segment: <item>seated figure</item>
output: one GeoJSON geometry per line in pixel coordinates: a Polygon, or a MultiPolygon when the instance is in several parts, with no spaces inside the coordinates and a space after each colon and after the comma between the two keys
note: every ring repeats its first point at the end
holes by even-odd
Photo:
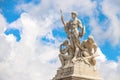
{"type": "Polygon", "coordinates": [[[65,40],[60,46],[60,51],[59,58],[62,64],[61,68],[66,67],[64,66],[69,66],[70,64],[71,62],[72,64],[72,59],[74,55],[73,56],[73,51],[71,45],[70,46],[67,40],[65,40]],[[64,49],[62,48],[64,45],[65,48],[64,49]]]}
{"type": "MultiPolygon", "coordinates": [[[[82,51],[80,53],[80,57],[76,59],[78,60],[82,60],[87,64],[90,66],[90,65],[95,66],[96,62],[95,57],[100,55],[98,54],[96,54],[97,48],[97,46],[95,42],[94,41],[93,36],[89,36],[87,40],[83,41],[81,45],[82,51]]],[[[95,68],[94,67],[94,69],[95,69],[95,68]]]]}

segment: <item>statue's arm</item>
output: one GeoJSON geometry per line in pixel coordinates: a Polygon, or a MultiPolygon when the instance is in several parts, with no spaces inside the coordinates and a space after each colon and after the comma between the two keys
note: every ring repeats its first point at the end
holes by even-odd
{"type": "Polygon", "coordinates": [[[61,20],[65,28],[66,24],[67,23],[65,23],[63,15],[61,15],[61,20]]]}
{"type": "Polygon", "coordinates": [[[97,44],[95,42],[93,45],[94,53],[96,53],[97,49],[97,44]]]}
{"type": "Polygon", "coordinates": [[[79,37],[82,37],[85,33],[85,26],[84,28],[80,20],[78,20],[78,26],[81,30],[80,35],[79,33],[79,37]]]}
{"type": "Polygon", "coordinates": [[[68,52],[68,47],[67,47],[62,51],[64,54],[68,52]]]}
{"type": "Polygon", "coordinates": [[[78,19],[78,26],[81,30],[83,27],[81,21],[78,19]]]}
{"type": "Polygon", "coordinates": [[[59,51],[60,49],[60,53],[63,53],[62,50],[63,52],[62,47],[63,44],[61,44],[60,47],[59,51]]]}
{"type": "Polygon", "coordinates": [[[67,53],[68,49],[68,47],[67,47],[64,49],[62,49],[63,44],[61,44],[60,47],[60,52],[63,54],[67,53]]]}
{"type": "Polygon", "coordinates": [[[86,40],[82,42],[81,45],[82,50],[86,49],[85,48],[85,46],[86,40]]]}
{"type": "Polygon", "coordinates": [[[92,57],[96,57],[101,55],[99,53],[95,53],[97,52],[97,48],[98,48],[96,43],[94,43],[93,46],[94,51],[92,57]]]}

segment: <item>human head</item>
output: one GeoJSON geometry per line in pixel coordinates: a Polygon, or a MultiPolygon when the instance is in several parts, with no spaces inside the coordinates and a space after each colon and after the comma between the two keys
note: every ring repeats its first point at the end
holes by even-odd
{"type": "Polygon", "coordinates": [[[71,11],[71,15],[73,19],[77,17],[77,12],[73,11],[72,13],[71,11]]]}
{"type": "Polygon", "coordinates": [[[65,40],[63,44],[66,45],[68,45],[68,40],[65,40]]]}
{"type": "Polygon", "coordinates": [[[95,42],[94,41],[94,40],[93,36],[89,36],[88,38],[88,42],[91,43],[95,42]]]}

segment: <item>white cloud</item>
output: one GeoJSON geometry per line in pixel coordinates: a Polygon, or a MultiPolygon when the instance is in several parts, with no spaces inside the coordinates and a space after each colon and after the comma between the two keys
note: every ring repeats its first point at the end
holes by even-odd
{"type": "Polygon", "coordinates": [[[120,21],[117,16],[117,14],[120,14],[120,7],[119,9],[120,5],[119,6],[120,1],[118,0],[113,1],[112,5],[111,3],[111,0],[107,1],[109,0],[107,0],[103,2],[103,11],[106,16],[110,19],[110,25],[107,32],[106,31],[106,36],[109,36],[106,38],[110,37],[110,41],[114,44],[112,45],[118,45],[120,42],[120,31],[119,33],[120,29],[120,22],[119,24],[120,21]]]}
{"type": "Polygon", "coordinates": [[[11,48],[5,37],[6,36],[1,36],[0,34],[0,62],[5,60],[9,55],[11,50],[11,48]]]}
{"type": "Polygon", "coordinates": [[[6,21],[3,15],[1,13],[0,16],[0,22],[1,20],[0,27],[0,62],[4,61],[9,55],[11,50],[9,43],[8,43],[4,34],[4,30],[6,29],[7,25],[6,21]]]}
{"type": "Polygon", "coordinates": [[[102,40],[102,43],[106,41],[107,39],[111,44],[111,45],[115,46],[118,45],[119,47],[120,39],[120,22],[119,24],[120,20],[117,15],[119,15],[120,13],[120,7],[119,9],[120,5],[119,6],[120,1],[118,0],[116,0],[112,1],[112,4],[111,1],[112,0],[105,0],[100,3],[102,12],[108,19],[107,18],[106,24],[101,26],[100,24],[99,26],[99,22],[95,18],[91,19],[91,25],[93,28],[92,34],[99,40],[97,41],[101,43],[102,40]],[[103,27],[107,28],[106,29],[105,31],[103,27]]]}
{"type": "Polygon", "coordinates": [[[97,62],[97,66],[96,64],[97,68],[98,69],[100,74],[103,79],[104,80],[119,80],[120,78],[119,73],[120,75],[120,61],[118,57],[118,62],[110,60],[107,60],[105,55],[103,54],[99,48],[98,47],[97,53],[101,54],[100,55],[100,56],[96,58],[97,62]]]}
{"type": "Polygon", "coordinates": [[[120,75],[120,62],[119,61],[117,62],[113,61],[109,61],[105,60],[107,61],[100,63],[99,68],[99,72],[100,70],[101,76],[102,76],[104,80],[119,80],[120,78],[119,73],[120,75]]]}
{"type": "Polygon", "coordinates": [[[1,20],[0,25],[0,33],[1,35],[4,31],[7,25],[6,21],[3,15],[0,14],[0,22],[1,20]]]}
{"type": "MultiPolygon", "coordinates": [[[[22,30],[21,39],[21,40],[22,41],[18,42],[15,41],[13,36],[12,35],[6,36],[6,39],[8,43],[9,41],[10,48],[9,48],[11,51],[8,50],[9,55],[4,61],[0,63],[1,66],[2,64],[0,71],[1,75],[0,79],[3,80],[44,80],[48,80],[51,78],[51,74],[53,77],[53,74],[56,72],[52,70],[55,69],[58,67],[58,63],[50,64],[49,61],[53,59],[57,59],[58,51],[58,50],[54,45],[54,44],[48,46],[48,45],[43,44],[40,41],[39,37],[41,37],[51,32],[52,28],[50,28],[50,27],[52,23],[51,20],[52,22],[51,18],[47,17],[44,21],[41,21],[39,22],[27,13],[22,13],[20,18],[14,22],[9,25],[9,27],[11,27],[16,26],[14,27],[22,30]],[[47,24],[43,24],[43,22],[45,23],[47,24]],[[44,76],[47,75],[47,77],[44,76]],[[3,77],[6,76],[8,77],[3,77]]],[[[1,49],[5,51],[0,53],[6,53],[6,49],[1,49]]],[[[53,36],[51,35],[47,36],[49,37],[49,38],[53,36]]],[[[4,44],[2,40],[1,42],[4,44]]],[[[7,48],[6,45],[5,48],[7,48]]],[[[1,56],[3,57],[2,54],[1,56]]]]}

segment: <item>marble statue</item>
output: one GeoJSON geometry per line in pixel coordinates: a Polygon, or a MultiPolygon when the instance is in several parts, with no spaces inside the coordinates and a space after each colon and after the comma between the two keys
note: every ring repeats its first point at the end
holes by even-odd
{"type": "Polygon", "coordinates": [[[82,59],[85,63],[88,63],[86,64],[90,65],[94,66],[94,70],[96,70],[95,66],[96,62],[95,57],[100,56],[98,55],[100,54],[96,53],[97,49],[97,45],[94,40],[93,37],[94,36],[89,36],[88,39],[83,41],[81,45],[81,46],[83,50],[81,52],[81,57],[76,60],[82,59]]]}
{"type": "MultiPolygon", "coordinates": [[[[75,53],[75,55],[73,59],[75,59],[77,57],[79,49],[81,50],[81,48],[79,38],[83,36],[85,33],[85,26],[84,28],[81,22],[77,17],[77,12],[73,11],[75,12],[71,12],[71,14],[72,20],[71,20],[67,22],[64,21],[64,19],[63,15],[61,15],[61,20],[64,26],[64,28],[67,34],[67,36],[73,49],[75,53]],[[77,29],[80,28],[81,30],[81,32],[77,29]]],[[[61,13],[62,14],[62,10],[61,13]]]]}
{"type": "Polygon", "coordinates": [[[95,57],[99,56],[99,53],[97,53],[97,48],[98,48],[96,43],[93,37],[94,36],[88,36],[87,40],[83,40],[81,43],[80,39],[84,36],[85,32],[85,25],[84,27],[82,23],[77,17],[78,15],[76,11],[71,12],[71,15],[72,19],[67,22],[64,21],[64,18],[62,14],[62,10],[61,12],[61,20],[64,26],[64,29],[66,33],[67,37],[67,39],[61,44],[60,45],[60,49],[59,49],[60,51],[59,58],[61,62],[62,66],[57,70],[57,74],[56,75],[53,79],[54,80],[102,80],[102,78],[100,77],[95,65],[96,65],[96,61],[95,57]]]}
{"type": "MultiPolygon", "coordinates": [[[[93,38],[93,36],[89,36],[88,39],[89,40],[85,40],[81,43],[80,44],[80,40],[79,38],[83,36],[85,33],[85,26],[84,28],[81,22],[77,17],[77,12],[73,11],[75,12],[71,12],[72,20],[71,20],[67,22],[64,21],[64,19],[63,15],[61,15],[61,20],[64,26],[64,28],[66,32],[68,39],[69,39],[71,48],[69,52],[70,53],[72,53],[72,58],[71,56],[72,62],[75,62],[76,60],[83,59],[84,57],[85,64],[86,63],[90,65],[95,65],[96,63],[95,58],[94,60],[94,56],[93,56],[97,49],[97,46],[93,38]],[[80,32],[78,29],[79,27],[81,30],[80,32]],[[85,59],[86,58],[87,56],[87,59],[85,59]]],[[[61,46],[60,44],[60,52],[61,54],[59,55],[62,65],[62,66],[65,65],[65,62],[63,61],[69,57],[69,54],[68,56],[64,54],[70,49],[67,47],[65,48],[67,49],[63,50],[62,51],[61,47],[64,43],[65,46],[68,46],[68,41],[65,41],[61,46]]],[[[62,10],[61,13],[62,14],[62,10]]],[[[69,62],[71,62],[70,60],[69,62]]]]}

